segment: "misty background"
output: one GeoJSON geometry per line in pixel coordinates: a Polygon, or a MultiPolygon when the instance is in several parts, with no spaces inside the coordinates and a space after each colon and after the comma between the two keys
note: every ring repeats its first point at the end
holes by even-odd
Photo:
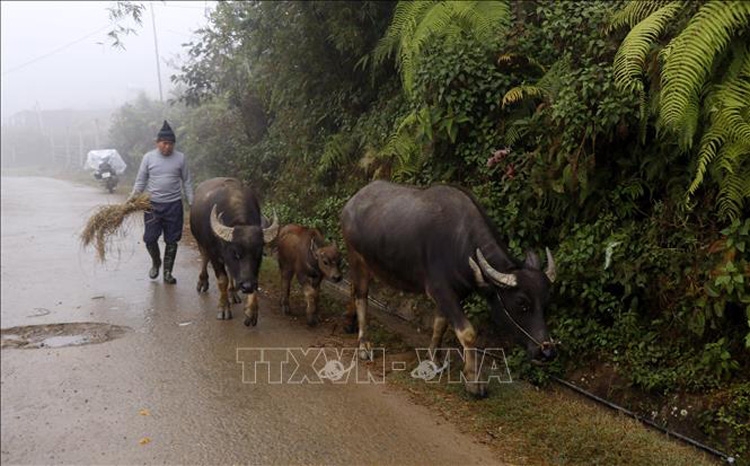
{"type": "Polygon", "coordinates": [[[173,86],[169,77],[178,70],[187,49],[182,45],[195,40],[194,32],[208,23],[208,15],[216,3],[205,1],[179,1],[141,2],[146,6],[140,27],[130,17],[119,21],[117,25],[133,28],[136,32],[120,37],[125,49],[114,47],[108,34],[116,25],[110,18],[108,8],[113,8],[117,2],[41,2],[1,1],[0,5],[2,85],[2,167],[35,162],[22,153],[34,148],[44,160],[61,159],[67,165],[76,165],[87,151],[107,143],[106,136],[112,113],[120,106],[141,96],[156,100],[168,100],[173,86]]]}

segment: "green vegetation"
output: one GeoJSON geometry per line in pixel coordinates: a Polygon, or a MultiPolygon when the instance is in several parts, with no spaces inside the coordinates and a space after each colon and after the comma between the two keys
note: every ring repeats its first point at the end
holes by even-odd
{"type": "MultiPolygon", "coordinates": [[[[514,253],[550,246],[558,263],[558,280],[548,322],[563,351],[555,370],[562,373],[606,363],[633,389],[665,400],[679,394],[701,394],[707,400],[695,423],[718,449],[749,456],[747,387],[750,382],[750,54],[750,3],[738,1],[533,1],[517,2],[219,2],[199,40],[188,48],[190,59],[172,79],[180,86],[170,107],[162,108],[143,98],[119,110],[110,137],[120,153],[136,159],[146,149],[164,116],[175,122],[181,149],[189,155],[198,178],[233,175],[252,183],[284,220],[316,226],[340,243],[338,212],[349,197],[374,177],[422,185],[447,181],[468,187],[479,198],[514,253]]],[[[470,305],[472,318],[482,319],[482,306],[470,305]]]]}

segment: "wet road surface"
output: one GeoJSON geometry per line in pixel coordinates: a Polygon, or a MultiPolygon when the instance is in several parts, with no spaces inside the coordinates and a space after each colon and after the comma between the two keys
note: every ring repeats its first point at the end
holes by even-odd
{"type": "Polygon", "coordinates": [[[498,464],[492,452],[425,408],[411,404],[404,394],[386,384],[282,383],[243,383],[243,364],[238,363],[238,348],[307,348],[323,338],[327,329],[292,325],[269,300],[261,296],[259,326],[249,329],[242,324],[241,305],[234,305],[235,320],[216,321],[217,290],[211,270],[209,294],[198,295],[194,289],[199,270],[199,253],[182,238],[174,273],[179,282],[174,287],[146,278],[150,261],[141,241],[142,223],[134,222],[127,234],[117,241],[105,264],[96,263],[94,249],[82,250],[77,237],[96,206],[123,201],[123,195],[105,193],[102,189],[49,178],[2,177],[2,287],[0,315],[4,332],[1,356],[1,460],[3,464],[230,464],[498,464]],[[36,349],[21,349],[21,343],[36,335],[36,349]],[[88,331],[96,344],[86,344],[79,333],[88,331]],[[13,332],[9,328],[43,325],[13,332]]]}

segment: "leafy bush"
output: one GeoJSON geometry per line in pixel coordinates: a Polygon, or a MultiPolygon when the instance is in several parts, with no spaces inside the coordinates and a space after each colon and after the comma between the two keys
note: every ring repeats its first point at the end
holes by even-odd
{"type": "Polygon", "coordinates": [[[702,415],[701,427],[703,431],[712,436],[726,438],[725,450],[746,457],[750,452],[750,383],[742,383],[724,393],[717,401],[719,406],[706,410],[702,415]]]}

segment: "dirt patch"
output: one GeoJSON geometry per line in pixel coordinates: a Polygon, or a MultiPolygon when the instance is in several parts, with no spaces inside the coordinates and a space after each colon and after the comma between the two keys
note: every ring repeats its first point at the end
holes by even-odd
{"type": "Polygon", "coordinates": [[[7,349],[24,349],[57,348],[101,343],[121,337],[133,330],[128,327],[112,325],[103,323],[65,323],[61,324],[54,324],[14,327],[0,330],[0,348],[7,349]]]}

